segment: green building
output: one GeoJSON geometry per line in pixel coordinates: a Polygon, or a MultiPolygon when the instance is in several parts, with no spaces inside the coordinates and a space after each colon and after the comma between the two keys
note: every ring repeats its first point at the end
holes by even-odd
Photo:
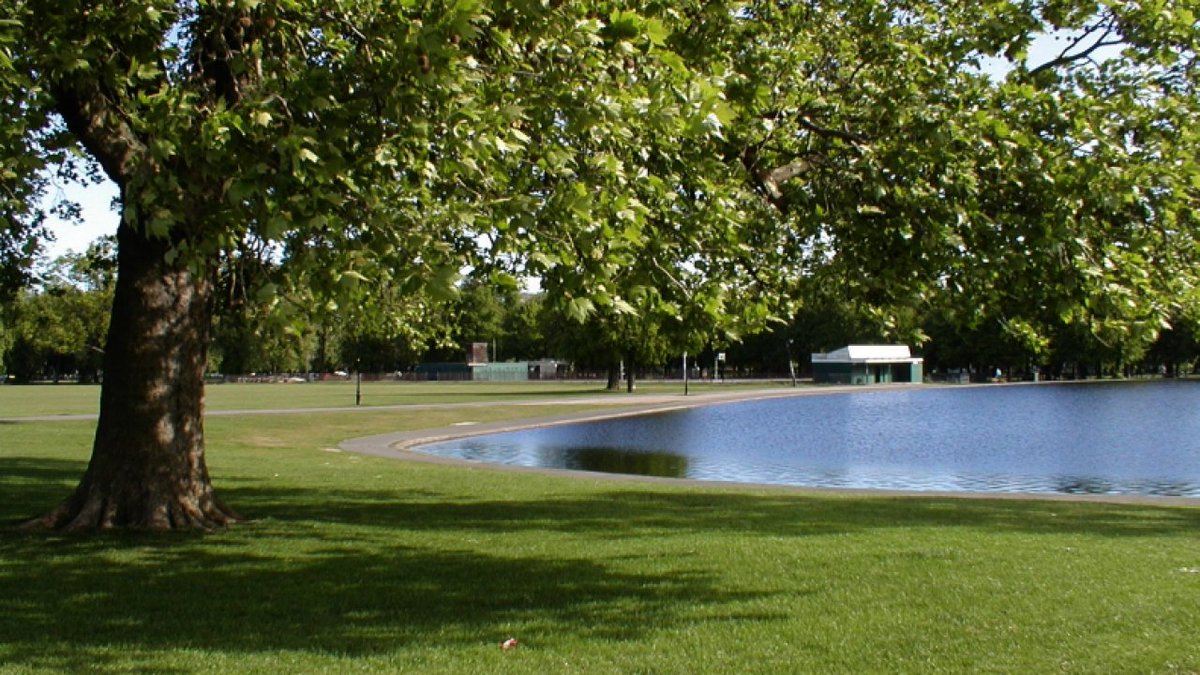
{"type": "Polygon", "coordinates": [[[828,353],[812,353],[813,382],[843,384],[914,383],[920,383],[923,379],[923,358],[913,356],[906,345],[850,345],[828,353]]]}
{"type": "Polygon", "coordinates": [[[469,365],[472,375],[471,379],[475,381],[507,382],[520,381],[525,381],[529,379],[529,366],[528,362],[519,362],[487,363],[474,363],[469,365]]]}

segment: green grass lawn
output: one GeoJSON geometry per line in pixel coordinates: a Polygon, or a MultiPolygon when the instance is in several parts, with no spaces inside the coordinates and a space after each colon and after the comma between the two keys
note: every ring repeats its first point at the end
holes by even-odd
{"type": "MultiPolygon", "coordinates": [[[[250,521],[216,534],[62,536],[0,531],[0,672],[330,672],[557,673],[882,672],[1200,672],[1200,509],[1068,502],[872,497],[593,479],[384,460],[332,451],[338,441],[356,435],[569,411],[580,407],[533,408],[499,405],[493,408],[209,418],[209,460],[219,492],[250,521]],[[514,651],[498,647],[509,636],[521,641],[514,651]]],[[[86,464],[92,422],[0,423],[0,521],[12,522],[47,509],[73,486],[86,464]]]]}
{"type": "MultiPolygon", "coordinates": [[[[525,400],[606,395],[615,399],[630,398],[625,392],[606,392],[602,382],[555,382],[492,383],[484,382],[420,382],[381,381],[361,383],[361,405],[365,407],[525,400]]],[[[350,381],[308,383],[234,383],[209,385],[206,389],[206,407],[212,411],[258,409],[331,408],[355,406],[356,384],[350,381]]],[[[99,404],[99,385],[62,384],[10,385],[0,386],[0,419],[52,415],[96,414],[99,404]]],[[[683,394],[682,382],[648,382],[638,384],[633,396],[653,394],[683,394]]],[[[688,387],[691,393],[772,386],[768,382],[710,383],[693,383],[688,387]]]]}

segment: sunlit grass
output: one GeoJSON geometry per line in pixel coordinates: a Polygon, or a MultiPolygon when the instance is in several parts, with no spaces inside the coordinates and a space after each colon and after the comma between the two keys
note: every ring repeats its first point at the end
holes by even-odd
{"type": "MultiPolygon", "coordinates": [[[[383,460],[333,451],[348,436],[575,410],[497,405],[485,408],[209,418],[209,460],[219,492],[250,521],[216,534],[51,536],[4,531],[0,540],[0,672],[937,672],[1194,672],[1200,669],[1200,509],[1062,502],[873,497],[590,479],[383,460]],[[498,648],[510,636],[521,642],[513,651],[498,648]]],[[[84,469],[91,422],[0,424],[0,518],[7,523],[37,514],[65,495],[84,469]]]]}
{"type": "MultiPolygon", "coordinates": [[[[602,382],[555,381],[508,383],[471,382],[423,382],[378,381],[361,383],[360,406],[371,407],[421,404],[474,403],[505,400],[533,401],[568,397],[603,396],[622,401],[647,395],[683,393],[683,382],[647,382],[638,384],[633,395],[606,391],[602,382]]],[[[206,389],[206,408],[211,411],[354,407],[356,400],[356,383],[351,381],[305,383],[245,383],[211,384],[206,389]]],[[[0,385],[0,419],[39,416],[97,414],[99,403],[99,385],[57,384],[0,385]]],[[[745,382],[731,383],[692,382],[688,390],[694,394],[776,386],[768,382],[745,382]]]]}

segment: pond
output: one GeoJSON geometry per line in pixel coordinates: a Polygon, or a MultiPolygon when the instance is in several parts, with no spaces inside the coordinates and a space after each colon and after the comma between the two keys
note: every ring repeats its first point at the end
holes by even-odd
{"type": "Polygon", "coordinates": [[[531,467],[558,468],[708,480],[823,487],[937,491],[1125,494],[1200,497],[1200,381],[1168,381],[1022,385],[891,390],[884,387],[852,392],[752,401],[475,437],[425,446],[420,451],[453,458],[531,467]]]}

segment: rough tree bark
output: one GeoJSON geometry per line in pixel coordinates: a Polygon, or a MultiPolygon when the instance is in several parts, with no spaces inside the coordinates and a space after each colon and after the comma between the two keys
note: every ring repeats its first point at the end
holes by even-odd
{"type": "Polygon", "coordinates": [[[237,516],[217,499],[206,468],[203,426],[204,375],[210,323],[211,280],[183,265],[166,262],[167,241],[148,240],[123,223],[118,232],[118,275],[111,323],[106,345],[99,420],[89,467],[75,492],[48,514],[29,523],[27,527],[78,530],[122,527],[156,529],[215,529],[237,520],[237,516]]]}

